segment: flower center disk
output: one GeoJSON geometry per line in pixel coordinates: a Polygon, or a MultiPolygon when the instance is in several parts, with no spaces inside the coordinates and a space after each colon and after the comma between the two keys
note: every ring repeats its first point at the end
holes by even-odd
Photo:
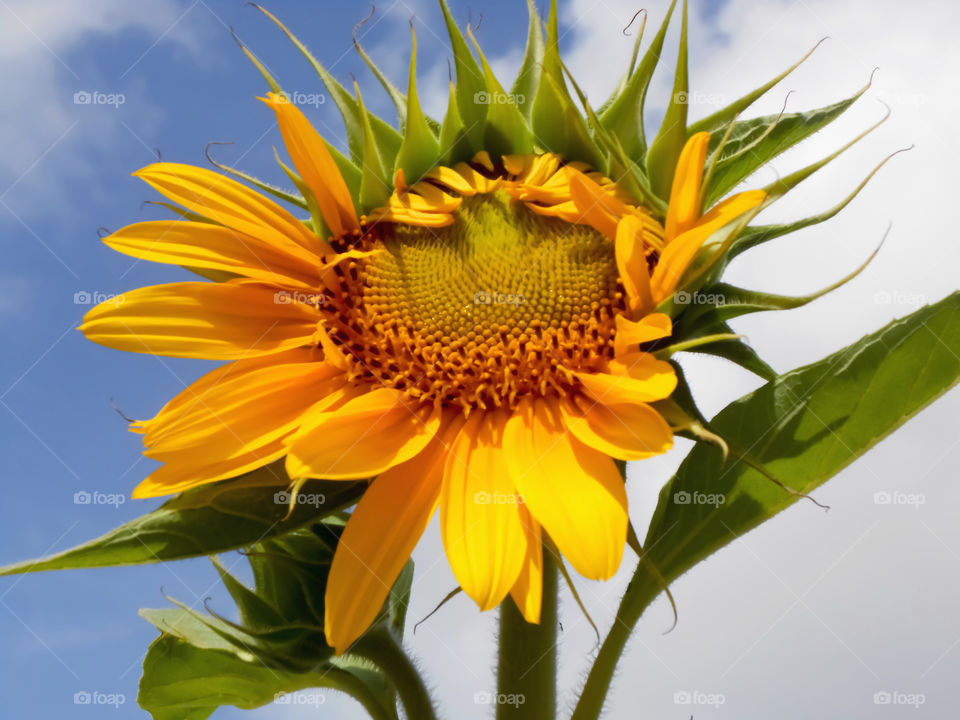
{"type": "Polygon", "coordinates": [[[342,264],[341,294],[325,307],[335,313],[333,339],[343,347],[353,380],[380,384],[405,391],[413,398],[447,406],[458,405],[468,412],[474,408],[513,407],[522,395],[565,395],[575,383],[573,371],[599,370],[613,354],[614,316],[624,309],[612,243],[595,229],[536,214],[501,191],[464,198],[451,226],[435,229],[396,224],[375,225],[372,249],[380,251],[365,259],[342,264]]]}

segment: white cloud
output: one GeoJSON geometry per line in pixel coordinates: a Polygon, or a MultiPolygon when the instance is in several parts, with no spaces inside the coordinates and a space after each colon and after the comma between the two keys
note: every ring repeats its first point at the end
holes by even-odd
{"type": "Polygon", "coordinates": [[[178,21],[195,7],[168,0],[149,3],[131,3],[120,0],[94,0],[82,3],[66,4],[52,0],[11,0],[0,3],[0,81],[5,89],[5,100],[0,116],[0,134],[4,139],[4,151],[0,156],[0,198],[15,189],[43,187],[42,203],[17,203],[16,213],[24,215],[49,206],[71,177],[84,177],[91,155],[114,140],[118,133],[127,133],[121,122],[125,117],[129,122],[133,108],[143,133],[159,118],[159,111],[150,104],[136,74],[139,62],[163,40],[194,51],[199,45],[190,23],[180,26],[178,21]],[[88,43],[114,38],[121,32],[143,39],[143,49],[130,57],[119,59],[109,74],[101,74],[73,52],[88,43]],[[42,171],[50,158],[56,158],[57,178],[42,171]],[[90,105],[78,105],[85,97],[74,93],[89,93],[90,105]]]}

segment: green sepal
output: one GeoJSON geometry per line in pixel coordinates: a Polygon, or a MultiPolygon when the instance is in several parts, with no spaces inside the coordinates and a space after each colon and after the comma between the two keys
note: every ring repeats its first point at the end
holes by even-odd
{"type": "Polygon", "coordinates": [[[416,87],[416,63],[417,45],[416,36],[411,21],[411,53],[406,111],[406,125],[402,144],[396,158],[395,170],[402,170],[405,182],[412,184],[416,182],[436,165],[440,157],[440,145],[436,136],[425,118],[418,99],[416,87]]]}
{"type": "Polygon", "coordinates": [[[305,199],[310,216],[309,228],[320,238],[325,238],[330,235],[330,231],[323,217],[316,199],[313,194],[303,181],[295,170],[284,163],[279,156],[275,147],[274,152],[276,162],[288,177],[305,199]]]}
{"type": "Polygon", "coordinates": [[[216,556],[211,556],[210,559],[239,611],[241,622],[245,625],[255,630],[270,628],[283,624],[284,620],[277,609],[254,591],[235,578],[216,556]]]}
{"type": "Polygon", "coordinates": [[[465,129],[459,110],[455,86],[451,81],[449,94],[448,107],[442,124],[440,136],[441,162],[446,165],[451,166],[462,161],[469,161],[472,157],[469,142],[466,136],[465,129]]]}
{"type": "Polygon", "coordinates": [[[666,201],[669,197],[678,159],[687,139],[687,118],[689,101],[688,90],[688,24],[687,1],[683,0],[680,40],[672,94],[658,133],[651,144],[646,156],[646,168],[654,193],[666,201]]]}
{"type": "Polygon", "coordinates": [[[742,112],[793,72],[808,59],[826,38],[820,41],[797,62],[775,77],[755,90],[747,94],[723,108],[696,122],[688,128],[688,135],[692,135],[702,131],[713,133],[724,129],[742,112]]]}
{"type": "Polygon", "coordinates": [[[535,94],[540,83],[541,71],[544,55],[544,41],[541,23],[534,0],[527,0],[529,19],[528,37],[522,62],[517,76],[511,90],[511,94],[516,105],[525,119],[530,122],[535,94]]]}
{"type": "MultiPolygon", "coordinates": [[[[637,10],[637,15],[643,15],[640,28],[635,38],[630,60],[627,70],[621,78],[617,85],[608,97],[597,109],[598,115],[604,115],[611,107],[625,92],[634,73],[648,17],[646,9],[637,10]]],[[[672,13],[672,5],[667,14],[672,13]]],[[[623,32],[627,36],[626,27],[623,32]]],[[[642,107],[638,110],[642,115],[642,107]]],[[[636,19],[636,14],[630,24],[636,19]]]]}
{"type": "Polygon", "coordinates": [[[358,102],[325,68],[310,52],[302,42],[274,15],[262,7],[254,3],[249,3],[268,17],[283,31],[316,71],[342,116],[347,134],[350,157],[354,163],[360,165],[366,140],[364,125],[370,125],[375,144],[382,156],[392,160],[398,152],[402,139],[397,130],[375,115],[361,117],[361,109],[358,102]]]}
{"type": "Polygon", "coordinates": [[[325,139],[323,140],[326,147],[338,168],[343,179],[350,193],[355,205],[359,203],[359,196],[361,181],[361,172],[360,168],[334,146],[325,139]]]}
{"type": "Polygon", "coordinates": [[[729,253],[730,259],[749,249],[774,239],[820,223],[830,219],[836,215],[852,201],[868,183],[873,176],[893,157],[906,149],[895,152],[888,156],[875,167],[840,203],[821,213],[789,223],[775,225],[749,226],[744,230],[731,246],[729,253]]]}
{"type": "Polygon", "coordinates": [[[556,153],[569,161],[582,161],[597,169],[604,169],[604,155],[591,136],[581,115],[574,105],[567,90],[558,46],[559,36],[556,0],[552,0],[548,22],[546,42],[541,79],[533,104],[531,118],[533,131],[537,142],[542,144],[544,150],[556,153]]]}
{"type": "Polygon", "coordinates": [[[488,107],[478,101],[486,91],[483,73],[472,55],[464,37],[453,18],[445,0],[439,0],[454,56],[454,63],[456,75],[456,94],[459,113],[463,124],[465,137],[470,149],[470,156],[485,149],[484,144],[485,125],[488,107]]]}
{"type": "Polygon", "coordinates": [[[261,180],[241,170],[219,163],[212,158],[209,152],[210,145],[217,144],[231,144],[210,142],[205,150],[205,158],[219,170],[250,184],[264,192],[304,210],[308,210],[305,198],[261,180]]]}
{"type": "Polygon", "coordinates": [[[617,179],[617,185],[631,195],[633,199],[665,215],[667,207],[665,203],[653,193],[643,168],[631,159],[625,151],[616,135],[606,129],[589,104],[585,94],[580,88],[569,69],[564,64],[563,68],[583,108],[594,137],[607,152],[607,171],[610,176],[617,179]]]}
{"type": "MultiPolygon", "coordinates": [[[[407,98],[386,76],[380,68],[362,47],[357,38],[357,32],[361,25],[369,19],[369,17],[354,27],[352,38],[353,46],[382,86],[394,105],[398,118],[398,124],[402,134],[406,124],[406,114],[407,98]]],[[[370,17],[374,14],[372,10],[370,17]]]]}
{"type": "Polygon", "coordinates": [[[285,95],[277,81],[262,63],[256,55],[245,46],[233,30],[231,28],[231,35],[246,56],[251,61],[267,83],[271,91],[279,95],[285,95]]]}
{"type": "Polygon", "coordinates": [[[497,80],[471,30],[468,29],[468,34],[475,48],[480,61],[486,86],[486,99],[488,104],[484,137],[484,149],[488,151],[493,159],[503,155],[516,153],[525,154],[533,151],[533,136],[527,121],[515,102],[515,98],[508,95],[497,80]]]}
{"type": "MultiPolygon", "coordinates": [[[[810,111],[766,116],[736,122],[723,149],[721,156],[717,158],[710,186],[705,189],[704,207],[710,207],[742,181],[782,153],[832,122],[851,106],[868,89],[868,84],[852,96],[837,103],[810,111]]],[[[710,151],[715,150],[722,134],[719,130],[712,135],[710,151]]]]}
{"type": "MultiPolygon", "coordinates": [[[[743,339],[728,339],[701,345],[689,349],[690,352],[711,355],[725,359],[738,365],[767,381],[774,379],[777,375],[776,371],[760,357],[756,351],[743,339]]],[[[689,335],[694,338],[714,335],[735,334],[727,323],[711,315],[703,317],[701,322],[689,335]]]]}
{"type": "MultiPolygon", "coordinates": [[[[665,37],[676,2],[672,1],[661,26],[636,70],[631,72],[627,81],[620,90],[599,113],[600,120],[620,141],[627,155],[640,163],[645,158],[647,151],[643,122],[643,114],[646,94],[654,71],[659,61],[665,37]]],[[[638,36],[634,50],[634,58],[639,48],[640,38],[638,36]]]]}
{"type": "Polygon", "coordinates": [[[359,197],[359,207],[362,213],[383,205],[389,200],[394,180],[389,176],[386,161],[379,150],[371,123],[371,117],[366,110],[359,89],[355,83],[358,105],[358,115],[363,133],[363,149],[361,167],[361,179],[359,197]]]}
{"type": "MultiPolygon", "coordinates": [[[[380,68],[358,42],[356,34],[358,28],[354,28],[353,43],[355,48],[387,93],[395,107],[398,117],[398,122],[402,134],[406,128],[407,116],[407,96],[398,89],[386,76],[380,68]]],[[[430,116],[424,115],[425,120],[435,135],[440,132],[440,124],[430,116]]]]}

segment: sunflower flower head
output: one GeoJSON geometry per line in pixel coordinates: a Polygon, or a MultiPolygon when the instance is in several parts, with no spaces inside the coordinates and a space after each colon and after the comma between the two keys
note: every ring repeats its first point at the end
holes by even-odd
{"type": "Polygon", "coordinates": [[[346,156],[324,140],[247,48],[271,89],[261,100],[275,115],[291,164],[280,163],[297,190],[290,194],[228,167],[221,173],[176,163],[155,163],[134,174],[181,207],[181,220],[138,222],[107,237],[108,246],[134,257],[184,266],[209,279],[143,288],[90,310],[81,329],[95,342],[125,350],[225,362],[171,400],[154,418],[134,423],[149,457],[162,463],[134,492],[144,498],[231,479],[280,460],[288,481],[373,479],[349,519],[330,571],[325,608],[326,641],[341,653],[372,623],[407,559],[438,507],[445,551],[461,588],[486,611],[510,596],[529,622],[539,622],[544,551],[558,552],[587,579],[609,579],[620,565],[629,525],[624,479],[613,460],[641,460],[670,449],[674,431],[661,410],[679,382],[668,356],[673,342],[733,343],[716,308],[687,309],[676,296],[715,281],[727,259],[752,237],[746,225],[756,213],[803,178],[791,176],[766,189],[727,195],[777,126],[738,127],[743,101],[691,127],[678,97],[686,91],[686,11],[674,97],[659,135],[648,145],[643,133],[643,101],[670,15],[640,62],[637,50],[615,94],[595,113],[560,60],[555,3],[544,31],[532,3],[527,53],[509,94],[501,86],[472,35],[465,39],[442,1],[457,76],[442,123],[427,117],[417,101],[415,34],[407,94],[398,91],[357,45],[397,105],[400,130],[367,111],[358,90],[347,92],[276,18],[265,11],[309,59],[344,117],[348,139],[346,156]],[[285,200],[289,210],[248,185],[285,200]]]}

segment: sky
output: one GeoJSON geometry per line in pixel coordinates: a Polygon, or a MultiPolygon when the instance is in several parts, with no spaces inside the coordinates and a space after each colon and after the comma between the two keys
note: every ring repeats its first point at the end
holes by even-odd
{"type": "MultiPolygon", "coordinates": [[[[262,58],[287,89],[317,96],[307,115],[331,141],[344,146],[343,128],[315,75],[272,24],[241,1],[159,0],[148,4],[108,0],[0,0],[0,134],[4,139],[0,165],[0,484],[0,564],[63,550],[154,508],[158,501],[129,501],[129,492],[152,468],[111,403],[130,416],[147,417],[209,366],[204,363],[119,353],[90,343],[75,329],[92,301],[139,286],[184,279],[171,267],[135,262],[102,246],[97,232],[163,214],[142,202],[156,196],[129,173],[157,158],[202,165],[208,141],[233,142],[213,149],[216,158],[281,183],[271,150],[281,142],[269,110],[254,99],[266,87],[231,39],[230,28],[262,58]],[[73,498],[84,491],[117,494],[123,503],[78,506],[73,498]]],[[[671,612],[661,597],[637,627],[616,678],[606,717],[676,718],[947,717],[960,705],[954,681],[960,668],[960,566],[958,396],[955,390],[815,493],[830,513],[803,502],[732,544],[673,584],[680,622],[670,634],[671,612]],[[913,494],[913,504],[877,504],[876,492],[913,494]]],[[[850,95],[878,68],[870,91],[840,120],[747,182],[757,187],[825,155],[891,110],[890,121],[760,218],[771,223],[822,211],[848,192],[887,154],[905,147],[838,218],[748,253],[730,265],[727,281],[779,293],[805,293],[827,285],[858,267],[891,228],[876,261],[852,283],[805,308],[770,316],[751,316],[734,325],[779,372],[811,362],[955,289],[960,256],[953,217],[960,53],[954,39],[960,7],[940,2],[794,0],[691,2],[691,114],[702,117],[763,82],[829,36],[806,64],[750,112],[760,114],[787,108],[817,107],[850,95]]],[[[43,718],[144,718],[135,701],[141,658],[156,631],[135,613],[140,607],[165,607],[164,592],[191,604],[230,605],[208,561],[0,578],[0,720],[43,718]],[[75,692],[123,695],[116,708],[75,705],[75,692]]],[[[495,613],[482,614],[461,595],[407,639],[448,717],[493,717],[475,698],[493,687],[495,613]]],[[[449,53],[438,10],[431,0],[384,0],[363,30],[363,43],[399,85],[405,85],[411,16],[418,32],[421,97],[428,112],[443,114],[449,53]]],[[[626,66],[632,40],[620,32],[640,5],[624,0],[560,0],[561,50],[593,103],[602,102],[626,66]]],[[[368,11],[362,4],[276,0],[268,4],[344,83],[355,75],[371,108],[390,118],[390,105],[350,45],[350,30],[368,11]]],[[[485,1],[478,38],[505,86],[518,65],[526,24],[525,2],[485,1]]],[[[759,385],[759,380],[721,360],[682,357],[698,401],[709,415],[759,385]]],[[[572,706],[596,640],[574,602],[561,599],[561,707],[572,706]]],[[[455,585],[433,524],[415,554],[417,572],[409,618],[420,619],[455,585]]],[[[630,466],[628,487],[634,524],[645,527],[661,488],[690,446],[680,441],[668,456],[630,466]]],[[[363,717],[346,697],[322,693],[322,706],[219,710],[215,718],[363,717]]],[[[578,582],[579,592],[601,629],[608,627],[631,568],[606,583],[578,582]]],[[[661,70],[651,88],[649,122],[657,121],[670,90],[670,73],[661,70]]],[[[471,3],[450,0],[457,19],[466,24],[471,3]]],[[[665,1],[647,4],[653,22],[663,16],[665,1]]]]}

